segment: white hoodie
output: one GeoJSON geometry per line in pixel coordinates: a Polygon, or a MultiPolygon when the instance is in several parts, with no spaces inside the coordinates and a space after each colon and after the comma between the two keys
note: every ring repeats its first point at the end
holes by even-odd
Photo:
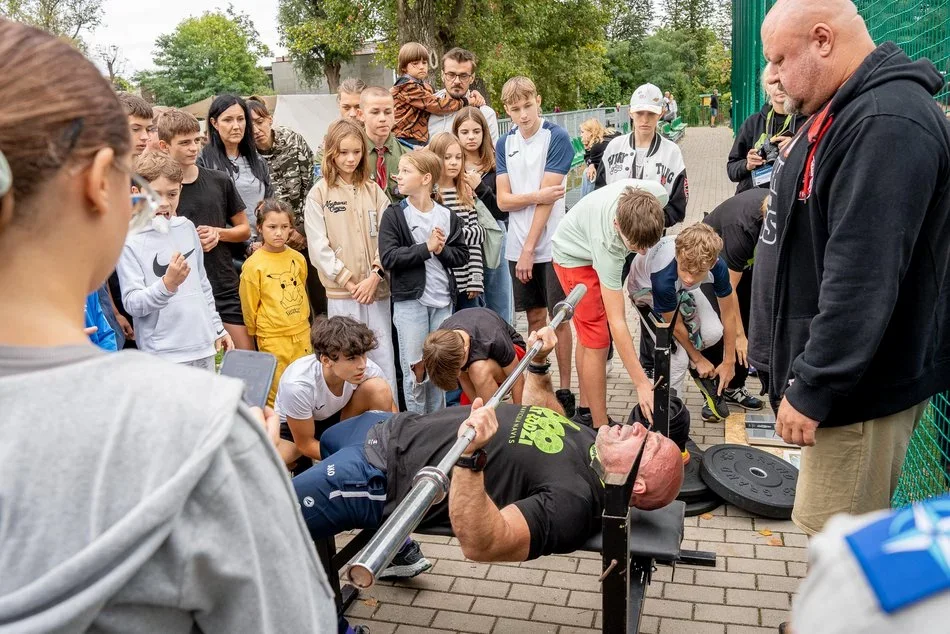
{"type": "Polygon", "coordinates": [[[176,216],[167,221],[167,232],[155,229],[164,225],[164,218],[156,218],[152,227],[128,237],[117,267],[123,304],[134,320],[137,347],[143,351],[159,355],[170,361],[180,363],[206,358],[215,354],[214,342],[224,334],[224,328],[215,307],[212,289],[205,272],[203,251],[194,225],[189,219],[176,216]],[[169,291],[162,280],[172,254],[176,251],[184,255],[191,271],[176,292],[169,291]]]}

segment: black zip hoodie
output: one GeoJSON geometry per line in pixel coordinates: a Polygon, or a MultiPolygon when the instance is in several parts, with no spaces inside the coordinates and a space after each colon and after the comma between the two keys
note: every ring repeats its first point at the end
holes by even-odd
{"type": "Polygon", "coordinates": [[[943,79],[929,60],[911,61],[894,43],[885,43],[873,51],[821,112],[812,117],[784,151],[772,182],[770,205],[757,249],[753,286],[750,363],[771,370],[770,395],[775,403],[784,395],[795,409],[826,427],[849,424],[899,413],[950,386],[950,126],[932,97],[942,87],[943,79]]]}
{"type": "MultiPolygon", "coordinates": [[[[753,148],[760,137],[766,130],[766,126],[768,115],[772,108],[771,103],[766,103],[760,111],[749,116],[740,127],[727,161],[727,173],[730,180],[737,183],[736,194],[753,188],[752,173],[748,170],[746,163],[748,151],[753,148]]],[[[783,135],[794,136],[808,118],[803,115],[794,115],[783,135]]],[[[775,113],[772,118],[772,136],[782,129],[786,116],[775,113]]]]}
{"type": "Polygon", "coordinates": [[[450,231],[443,250],[437,255],[431,253],[425,243],[416,244],[403,211],[409,201],[405,199],[389,206],[384,213],[380,222],[378,245],[381,263],[384,269],[390,273],[390,288],[393,301],[403,301],[419,299],[423,293],[426,281],[425,261],[434,256],[439,260],[448,274],[450,297],[455,298],[458,292],[452,269],[466,265],[469,258],[469,250],[463,239],[461,225],[456,214],[450,210],[450,231]]]}

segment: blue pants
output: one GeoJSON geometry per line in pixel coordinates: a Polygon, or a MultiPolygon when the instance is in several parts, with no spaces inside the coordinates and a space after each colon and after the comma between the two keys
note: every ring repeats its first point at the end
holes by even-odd
{"type": "Polygon", "coordinates": [[[320,439],[322,460],[292,480],[305,522],[314,539],[331,537],[343,531],[358,528],[375,528],[381,524],[386,498],[387,479],[385,474],[367,461],[363,448],[369,430],[378,423],[392,416],[391,412],[371,411],[341,422],[324,432],[320,439]]]}
{"type": "Polygon", "coordinates": [[[505,255],[505,247],[507,230],[503,222],[497,221],[498,225],[503,231],[501,246],[501,258],[498,266],[493,269],[485,267],[484,272],[484,281],[485,291],[483,295],[485,300],[485,306],[494,311],[513,327],[514,324],[512,280],[505,255]]]}

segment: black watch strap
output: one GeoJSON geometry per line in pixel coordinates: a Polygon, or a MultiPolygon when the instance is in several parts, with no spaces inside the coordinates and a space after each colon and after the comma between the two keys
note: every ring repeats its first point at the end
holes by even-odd
{"type": "Polygon", "coordinates": [[[488,457],[486,452],[482,449],[478,449],[469,456],[460,456],[455,465],[457,467],[470,469],[475,472],[480,472],[484,470],[488,457]]]}

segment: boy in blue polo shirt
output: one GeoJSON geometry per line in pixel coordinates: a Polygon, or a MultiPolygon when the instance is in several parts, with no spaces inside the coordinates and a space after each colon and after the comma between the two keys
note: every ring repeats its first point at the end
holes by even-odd
{"type": "MultiPolygon", "coordinates": [[[[546,313],[552,316],[555,305],[566,297],[552,266],[552,237],[565,211],[564,199],[566,179],[574,153],[569,135],[563,128],[542,119],[540,115],[541,97],[531,79],[518,76],[508,80],[502,88],[502,102],[515,127],[498,141],[496,149],[497,201],[500,210],[509,213],[509,229],[506,246],[506,253],[513,282],[513,295],[516,312],[526,311],[529,331],[538,331],[548,323],[546,313]]],[[[555,393],[569,418],[575,414],[575,398],[570,389],[573,340],[570,324],[566,322],[556,329],[557,343],[556,354],[559,373],[559,388],[555,393]]]]}

